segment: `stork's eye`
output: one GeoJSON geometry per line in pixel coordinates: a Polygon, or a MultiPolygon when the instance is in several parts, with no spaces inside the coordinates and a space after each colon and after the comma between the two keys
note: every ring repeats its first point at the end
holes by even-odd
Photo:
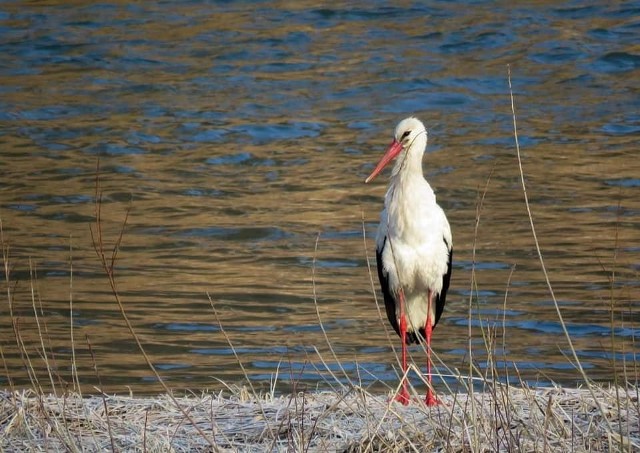
{"type": "Polygon", "coordinates": [[[408,137],[410,134],[412,132],[408,130],[404,132],[401,137],[401,141],[408,137]]]}

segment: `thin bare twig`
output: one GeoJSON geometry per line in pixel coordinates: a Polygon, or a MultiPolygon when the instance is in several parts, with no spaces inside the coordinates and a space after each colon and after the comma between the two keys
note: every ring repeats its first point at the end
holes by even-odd
{"type": "Polygon", "coordinates": [[[537,254],[548,290],[551,297],[561,326],[574,360],[574,364],[578,369],[593,397],[596,405],[606,421],[610,431],[613,431],[609,418],[605,414],[604,410],[600,402],[596,396],[591,382],[583,368],[576,351],[560,310],[546,267],[538,239],[528,198],[518,138],[515,105],[511,80],[511,70],[510,65],[507,65],[509,90],[513,123],[513,127],[517,158],[521,184],[531,230],[535,245],[537,254]]]}
{"type": "MultiPolygon", "coordinates": [[[[349,377],[338,358],[328,337],[326,330],[322,321],[317,301],[316,284],[315,276],[317,256],[318,245],[320,237],[320,233],[318,233],[315,242],[313,259],[312,266],[312,287],[314,304],[317,317],[320,326],[324,336],[326,342],[334,358],[346,380],[353,386],[349,377]]],[[[342,384],[339,380],[337,381],[344,390],[345,386],[342,384]]]]}
{"type": "Polygon", "coordinates": [[[97,364],[90,340],[88,335],[85,335],[85,337],[88,347],[89,352],[91,356],[93,364],[94,372],[98,381],[100,394],[102,399],[104,412],[107,426],[107,429],[111,447],[111,451],[114,453],[116,452],[115,444],[112,432],[108,406],[104,392],[100,373],[99,373],[97,364]]]}
{"type": "Polygon", "coordinates": [[[120,231],[118,239],[108,259],[105,250],[102,228],[101,210],[102,202],[102,192],[100,189],[100,163],[98,159],[96,171],[96,187],[95,192],[96,196],[95,205],[95,234],[93,228],[90,229],[95,252],[98,257],[107,276],[111,291],[119,309],[121,315],[128,329],[144,359],[147,365],[172,401],[185,417],[194,427],[200,436],[207,441],[214,451],[220,451],[215,442],[206,434],[183,407],[178,403],[171,390],[164,381],[153,364],[142,344],[128,316],[123,302],[120,297],[117,287],[115,276],[115,263],[117,254],[120,247],[123,236],[132,206],[128,206],[120,231]]]}

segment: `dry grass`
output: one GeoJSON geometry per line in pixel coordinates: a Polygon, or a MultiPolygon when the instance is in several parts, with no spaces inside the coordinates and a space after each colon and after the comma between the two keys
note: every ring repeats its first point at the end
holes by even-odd
{"type": "MultiPolygon", "coordinates": [[[[494,353],[497,337],[496,329],[482,329],[488,358],[485,373],[475,367],[470,345],[469,368],[465,375],[455,370],[448,370],[462,388],[462,394],[448,390],[437,393],[442,405],[426,407],[414,389],[415,402],[407,407],[392,402],[393,393],[373,394],[354,383],[345,384],[336,376],[334,391],[308,393],[293,388],[291,396],[257,392],[245,371],[249,387],[228,387],[224,392],[178,396],[167,386],[147,355],[117,290],[115,266],[127,216],[112,249],[106,249],[101,226],[101,191],[96,178],[96,220],[92,229],[95,251],[109,283],[122,318],[147,365],[164,388],[165,394],[154,397],[129,397],[103,394],[83,395],[74,360],[72,389],[63,391],[56,385],[54,356],[48,353],[46,322],[37,297],[32,294],[32,306],[41,345],[39,360],[45,362],[49,383],[39,383],[31,357],[23,342],[18,317],[14,314],[9,249],[0,230],[7,301],[15,339],[25,368],[31,378],[31,390],[10,389],[0,392],[0,449],[10,451],[290,451],[396,452],[415,451],[477,452],[494,451],[558,451],[577,452],[600,451],[640,451],[640,408],[638,388],[632,385],[609,387],[593,383],[582,369],[566,329],[565,333],[575,366],[582,372],[584,388],[531,388],[523,383],[517,386],[505,385],[494,353]],[[53,395],[43,391],[45,387],[53,388],[53,395]]],[[[534,238],[535,228],[528,202],[517,137],[514,102],[511,96],[516,144],[522,184],[534,238]]],[[[316,304],[318,320],[333,357],[318,357],[322,363],[334,362],[341,366],[333,349],[316,304]]],[[[557,308],[551,284],[536,240],[537,249],[546,284],[557,308]]],[[[479,198],[476,222],[476,231],[481,218],[483,194],[479,198]]],[[[614,382],[637,381],[637,377],[616,376],[614,382]]],[[[472,271],[471,294],[477,289],[472,271]]],[[[222,331],[235,354],[233,346],[223,327],[222,331]]],[[[37,285],[34,271],[31,282],[32,288],[37,285]]],[[[71,351],[76,351],[72,330],[71,351]]],[[[244,371],[240,357],[236,355],[240,369],[244,371]]],[[[212,312],[217,319],[216,308],[212,301],[212,312]]],[[[474,298],[470,295],[470,314],[474,298]]],[[[558,308],[557,313],[562,324],[562,314],[558,308]]],[[[384,317],[378,305],[380,319],[384,317]]]]}
{"type": "Polygon", "coordinates": [[[212,451],[342,451],[347,452],[404,451],[636,451],[640,446],[640,407],[636,390],[597,388],[595,402],[589,390],[553,388],[537,389],[505,387],[492,392],[441,396],[442,404],[431,409],[418,402],[407,407],[389,402],[389,395],[373,395],[355,387],[342,394],[327,392],[281,396],[253,394],[245,388],[237,389],[230,394],[207,394],[170,398],[166,396],[143,398],[112,396],[82,398],[77,393],[59,397],[28,391],[0,393],[0,447],[13,451],[63,450],[78,451],[212,451]],[[623,433],[609,431],[608,426],[622,424],[623,433]],[[599,404],[605,408],[604,414],[599,411],[599,404]],[[206,433],[209,439],[203,438],[200,431],[206,433]],[[191,421],[183,415],[188,411],[191,421]]]}

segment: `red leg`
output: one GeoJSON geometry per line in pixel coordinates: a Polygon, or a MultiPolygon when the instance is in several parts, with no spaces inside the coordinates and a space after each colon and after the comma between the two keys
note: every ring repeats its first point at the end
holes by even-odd
{"type": "Polygon", "coordinates": [[[400,315],[399,324],[402,347],[402,370],[403,374],[402,381],[402,387],[398,395],[394,399],[404,405],[408,405],[410,400],[408,390],[407,377],[406,379],[407,369],[407,347],[406,343],[407,325],[405,310],[404,292],[401,289],[398,294],[398,297],[400,305],[400,315]]]}
{"type": "Polygon", "coordinates": [[[429,290],[428,295],[428,309],[427,320],[425,326],[425,333],[427,345],[427,366],[428,388],[425,400],[426,406],[433,406],[438,404],[438,401],[435,397],[432,388],[432,374],[431,369],[432,365],[431,354],[431,339],[433,327],[432,326],[431,310],[432,306],[432,296],[433,294],[431,290],[429,290]]]}

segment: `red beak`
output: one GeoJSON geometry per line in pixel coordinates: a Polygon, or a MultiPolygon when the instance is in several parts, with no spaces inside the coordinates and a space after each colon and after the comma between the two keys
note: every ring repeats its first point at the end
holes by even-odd
{"type": "Polygon", "coordinates": [[[381,172],[383,168],[397,156],[403,149],[402,144],[394,139],[381,159],[375,168],[370,175],[366,178],[365,183],[369,183],[371,181],[381,172]]]}

